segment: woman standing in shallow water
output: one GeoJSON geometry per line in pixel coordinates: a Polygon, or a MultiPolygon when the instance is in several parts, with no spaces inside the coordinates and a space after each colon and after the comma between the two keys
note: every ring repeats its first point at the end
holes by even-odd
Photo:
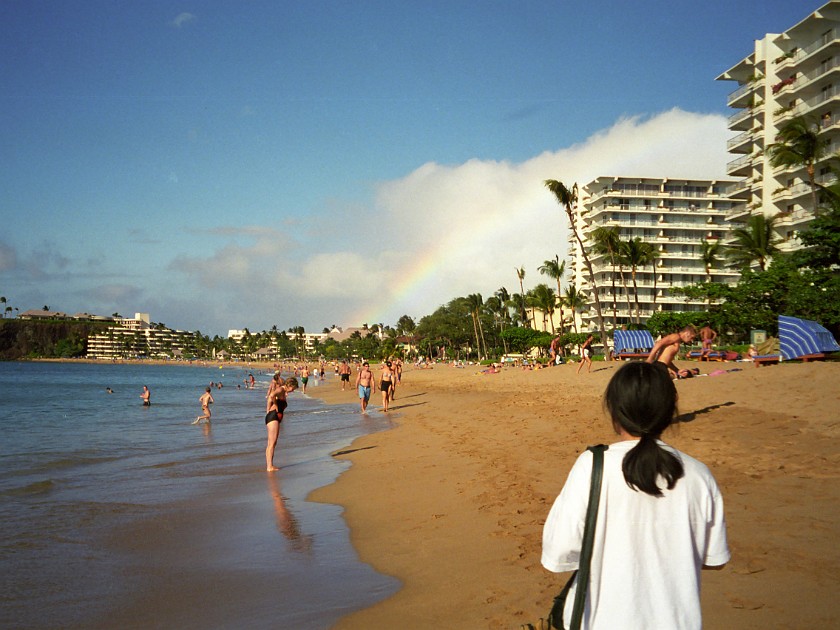
{"type": "MultiPolygon", "coordinates": [[[[721,492],[706,465],[659,440],[662,433],[676,417],[677,392],[665,366],[636,361],[622,366],[610,381],[603,400],[615,431],[622,439],[605,450],[601,497],[594,537],[590,579],[581,628],[614,630],[644,628],[701,629],[700,569],[721,568],[730,560],[721,492]]],[[[564,572],[578,569],[593,461],[592,453],[587,450],[578,457],[562,490],[551,509],[544,527],[542,565],[551,572],[564,572]]],[[[571,619],[577,585],[573,586],[567,598],[563,619],[571,619]]]]}
{"type": "Polygon", "coordinates": [[[297,380],[293,377],[284,380],[278,379],[283,384],[273,385],[267,401],[265,423],[267,431],[267,445],[265,453],[266,457],[266,468],[267,472],[272,472],[280,470],[274,466],[273,462],[276,445],[279,434],[280,423],[282,422],[284,411],[287,405],[286,397],[287,393],[294,391],[298,386],[297,380]]]}

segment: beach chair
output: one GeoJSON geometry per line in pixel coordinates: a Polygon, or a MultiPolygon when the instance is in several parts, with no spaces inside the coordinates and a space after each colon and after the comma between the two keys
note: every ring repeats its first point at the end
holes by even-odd
{"type": "Polygon", "coordinates": [[[798,360],[807,361],[823,359],[830,353],[840,351],[840,346],[828,330],[815,321],[780,315],[778,319],[779,325],[780,353],[782,360],[798,360]]]}
{"type": "Polygon", "coordinates": [[[693,350],[687,353],[686,358],[691,359],[695,359],[701,361],[721,361],[728,360],[728,353],[725,351],[710,351],[704,355],[702,350],[693,350]]]}
{"type": "Polygon", "coordinates": [[[633,330],[629,331],[617,330],[614,333],[614,354],[615,358],[620,360],[639,359],[643,359],[647,357],[654,345],[654,341],[650,332],[646,330],[633,330]]]}

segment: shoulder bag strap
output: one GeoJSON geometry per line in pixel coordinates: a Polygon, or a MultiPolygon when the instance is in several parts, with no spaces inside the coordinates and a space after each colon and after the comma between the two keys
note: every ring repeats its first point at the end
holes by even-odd
{"type": "Polygon", "coordinates": [[[593,453],[593,465],[591,478],[589,499],[582,542],[581,556],[577,576],[577,586],[572,616],[570,624],[570,630],[578,630],[581,624],[586,596],[588,590],[590,569],[590,565],[592,557],[595,528],[600,497],[600,492],[603,473],[603,464],[604,452],[609,447],[603,444],[587,448],[593,453]]]}

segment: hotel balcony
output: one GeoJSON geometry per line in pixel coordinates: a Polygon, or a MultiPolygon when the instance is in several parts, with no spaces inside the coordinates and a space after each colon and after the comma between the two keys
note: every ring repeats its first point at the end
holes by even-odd
{"type": "Polygon", "coordinates": [[[778,214],[776,218],[776,223],[778,227],[786,227],[803,226],[811,222],[814,217],[813,213],[800,208],[792,212],[783,212],[778,214]]]}
{"type": "Polygon", "coordinates": [[[746,218],[751,214],[751,210],[747,203],[741,203],[741,204],[734,205],[727,214],[726,220],[731,222],[735,221],[736,222],[746,218]]]}
{"type": "Polygon", "coordinates": [[[746,155],[731,161],[727,165],[727,172],[729,176],[747,175],[750,173],[752,166],[753,159],[752,155],[746,155]]]}
{"type": "Polygon", "coordinates": [[[822,50],[833,43],[840,42],[840,30],[835,28],[827,32],[810,44],[802,48],[799,55],[795,57],[797,63],[806,59],[818,51],[822,50]]]}
{"type": "Polygon", "coordinates": [[[762,77],[761,79],[744,84],[729,94],[727,101],[727,106],[735,108],[745,107],[750,104],[754,93],[758,91],[764,84],[764,78],[762,77]]]}
{"type": "Polygon", "coordinates": [[[753,130],[749,130],[739,134],[727,141],[727,150],[731,153],[750,153],[752,148],[753,140],[753,130]]]}
{"type": "Polygon", "coordinates": [[[735,113],[729,117],[729,130],[747,130],[751,129],[753,125],[752,122],[755,112],[750,108],[746,108],[735,113]]]}

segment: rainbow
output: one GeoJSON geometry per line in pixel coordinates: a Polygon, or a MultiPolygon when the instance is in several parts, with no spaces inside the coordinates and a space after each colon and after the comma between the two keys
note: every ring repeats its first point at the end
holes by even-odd
{"type": "MultiPolygon", "coordinates": [[[[374,324],[379,323],[384,314],[397,309],[399,305],[407,302],[409,297],[416,294],[434,275],[443,266],[445,259],[441,252],[444,248],[440,247],[432,251],[428,251],[406,270],[397,273],[398,283],[394,286],[388,287],[388,294],[377,304],[366,304],[364,308],[359,310],[350,320],[354,326],[364,323],[374,324]]],[[[395,322],[384,322],[394,326],[395,322]]]]}

